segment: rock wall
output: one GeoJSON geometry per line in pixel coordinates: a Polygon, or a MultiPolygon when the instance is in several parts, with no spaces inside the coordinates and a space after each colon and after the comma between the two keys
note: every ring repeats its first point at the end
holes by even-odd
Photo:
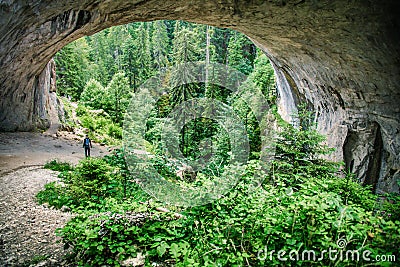
{"type": "Polygon", "coordinates": [[[64,121],[64,109],[62,104],[56,94],[56,68],[54,60],[52,58],[46,65],[44,69],[35,80],[32,92],[27,92],[30,94],[23,94],[23,98],[18,98],[18,95],[14,95],[13,102],[3,102],[3,104],[20,104],[18,100],[26,99],[26,98],[31,100],[32,108],[30,118],[35,124],[29,123],[27,129],[20,125],[21,121],[24,122],[20,114],[16,113],[12,114],[11,118],[6,119],[12,120],[8,126],[15,127],[18,129],[26,130],[43,129],[47,129],[51,127],[56,131],[60,123],[64,121]]]}
{"type": "Polygon", "coordinates": [[[54,127],[56,131],[57,130],[59,123],[64,121],[64,109],[62,104],[57,97],[56,92],[56,68],[55,63],[52,58],[45,67],[45,68],[39,76],[35,85],[34,89],[33,112],[33,116],[35,116],[37,120],[36,128],[37,127],[41,129],[46,129],[50,127],[54,127]]]}
{"type": "Polygon", "coordinates": [[[103,0],[61,1],[39,0],[26,1],[11,0],[0,2],[0,129],[11,131],[48,127],[49,123],[43,103],[47,101],[42,86],[46,65],[57,51],[68,43],[80,37],[91,34],[111,26],[136,21],[146,21],[160,19],[179,19],[239,30],[253,39],[270,58],[279,77],[281,101],[280,110],[286,117],[295,110],[297,102],[306,101],[315,111],[320,131],[328,135],[328,143],[338,148],[332,158],[345,161],[348,168],[356,172],[360,180],[366,184],[372,184],[376,191],[399,191],[397,181],[400,175],[400,87],[399,30],[400,20],[397,15],[400,3],[396,0],[278,0],[256,1],[234,0],[208,1],[197,0],[189,1],[180,0],[148,1],[103,0]]]}

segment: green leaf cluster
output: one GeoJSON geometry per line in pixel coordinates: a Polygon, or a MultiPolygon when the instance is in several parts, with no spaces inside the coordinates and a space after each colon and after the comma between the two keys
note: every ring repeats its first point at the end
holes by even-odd
{"type": "MultiPolygon", "coordinates": [[[[274,266],[288,263],[292,266],[307,266],[312,265],[333,266],[363,265],[369,263],[362,260],[356,261],[338,256],[332,259],[326,256],[323,251],[334,250],[338,253],[357,251],[361,254],[368,249],[371,260],[377,255],[393,255],[398,258],[400,241],[399,198],[395,196],[380,197],[371,193],[370,189],[361,186],[349,173],[345,178],[339,176],[339,165],[320,158],[328,150],[322,143],[323,137],[314,132],[315,124],[293,129],[288,125],[280,125],[283,131],[279,133],[277,154],[268,172],[261,160],[251,160],[245,165],[226,165],[220,173],[225,179],[241,178],[234,188],[214,202],[201,206],[192,207],[185,210],[168,206],[173,212],[159,213],[154,208],[164,204],[154,200],[135,198],[121,202],[114,198],[104,198],[100,204],[89,204],[59,232],[65,245],[72,248],[73,258],[78,266],[89,266],[98,265],[121,266],[124,260],[136,257],[138,252],[145,256],[145,265],[164,264],[176,266],[274,266]],[[289,251],[301,256],[303,251],[315,251],[311,258],[289,259],[289,251]],[[278,251],[286,251],[287,261],[282,263],[277,255],[278,251]],[[254,179],[259,176],[264,177],[264,182],[255,184],[254,179]],[[339,246],[338,240],[346,241],[346,247],[339,246]],[[184,216],[177,217],[172,213],[179,212],[184,216]]],[[[81,166],[93,166],[89,170],[76,172],[77,177],[91,177],[99,182],[107,180],[104,174],[109,172],[109,166],[101,166],[100,162],[84,162],[81,166]]],[[[126,170],[121,153],[106,163],[126,170]]],[[[158,161],[159,169],[168,170],[168,161],[158,161]]],[[[299,120],[307,121],[307,112],[300,110],[299,120]]],[[[136,188],[133,194],[142,195],[140,189],[136,188]]],[[[77,190],[78,195],[85,197],[84,192],[77,190]]]]}

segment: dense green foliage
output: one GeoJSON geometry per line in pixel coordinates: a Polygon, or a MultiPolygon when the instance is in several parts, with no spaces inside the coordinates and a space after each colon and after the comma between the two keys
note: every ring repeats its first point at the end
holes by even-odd
{"type": "Polygon", "coordinates": [[[76,112],[80,119],[80,122],[82,126],[89,130],[89,137],[94,141],[99,143],[103,143],[111,145],[117,145],[121,143],[122,133],[122,129],[120,125],[116,123],[111,119],[110,115],[103,110],[91,110],[82,105],[79,105],[76,112]]]}
{"type": "Polygon", "coordinates": [[[56,64],[57,68],[57,88],[59,94],[71,96],[74,100],[78,100],[89,77],[88,69],[90,64],[88,60],[89,47],[84,39],[81,39],[66,46],[60,51],[56,54],[55,59],[56,64]]]}
{"type": "Polygon", "coordinates": [[[69,171],[73,168],[70,163],[66,162],[63,162],[55,159],[51,161],[46,163],[44,166],[45,169],[49,169],[55,171],[63,172],[65,171],[69,171]]]}
{"type": "Polygon", "coordinates": [[[56,54],[57,74],[57,85],[60,95],[70,96],[74,100],[81,100],[85,105],[90,98],[86,97],[91,94],[87,92],[82,100],[81,95],[86,89],[92,91],[94,86],[100,91],[101,86],[106,87],[117,73],[122,73],[128,79],[128,89],[135,91],[141,83],[164,67],[184,62],[206,60],[205,50],[209,51],[209,61],[227,64],[248,75],[252,72],[257,54],[256,46],[242,34],[228,29],[221,29],[203,25],[193,24],[181,21],[157,21],[146,23],[135,23],[109,28],[92,36],[84,37],[66,46],[56,54]],[[210,42],[206,45],[205,36],[209,34],[210,42]]]}
{"type": "MultiPolygon", "coordinates": [[[[126,266],[126,261],[142,255],[146,266],[358,266],[369,264],[361,256],[366,250],[373,261],[376,255],[394,255],[399,261],[400,229],[400,199],[398,195],[378,196],[371,193],[370,188],[361,186],[351,173],[343,173],[341,164],[328,161],[323,158],[333,150],[324,145],[325,137],[319,134],[313,121],[314,114],[305,106],[300,106],[293,125],[280,120],[275,104],[277,96],[273,69],[268,59],[242,34],[230,30],[178,21],[158,21],[150,23],[136,23],[111,28],[67,46],[57,54],[59,92],[79,102],[76,112],[82,126],[89,130],[89,136],[95,141],[108,144],[121,144],[124,114],[130,97],[136,93],[140,84],[165,67],[190,61],[216,62],[232,67],[247,75],[247,81],[242,84],[238,93],[232,94],[229,90],[208,82],[207,76],[204,83],[181,83],[191,79],[191,73],[183,69],[165,74],[170,87],[158,100],[146,122],[144,135],[146,151],[153,153],[149,160],[154,168],[164,179],[179,185],[212,185],[215,180],[237,181],[232,189],[212,203],[184,209],[162,203],[142,190],[139,178],[131,175],[126,164],[124,151],[119,149],[104,158],[87,158],[73,166],[55,160],[46,164],[47,168],[60,171],[60,181],[49,183],[37,196],[39,203],[47,202],[55,208],[68,207],[76,214],[65,226],[57,231],[65,246],[71,249],[70,259],[76,266],[126,266]],[[192,98],[212,98],[233,109],[244,125],[249,141],[250,157],[245,164],[230,163],[232,147],[227,131],[213,119],[202,117],[185,122],[177,138],[184,159],[169,159],[162,144],[162,136],[172,125],[169,113],[182,103],[192,98]],[[263,136],[259,121],[246,100],[252,98],[258,90],[262,96],[257,100],[251,101],[252,105],[261,107],[266,101],[277,118],[276,153],[268,166],[261,158],[263,136]],[[177,174],[181,161],[198,159],[213,154],[212,160],[194,176],[177,174]],[[359,260],[348,258],[346,252],[359,252],[359,260]],[[255,184],[255,177],[261,177],[263,182],[255,184]],[[334,250],[333,258],[323,252],[334,250]],[[290,259],[299,256],[297,260],[290,259]]],[[[374,262],[389,267],[390,262],[374,262]]],[[[68,111],[73,107],[66,101],[68,111]]]]}
{"type": "Polygon", "coordinates": [[[139,199],[143,202],[148,197],[143,193],[141,197],[137,195],[132,196],[132,192],[138,190],[138,186],[135,182],[128,178],[128,172],[122,150],[117,149],[110,155],[100,158],[87,158],[81,161],[75,166],[71,166],[71,164],[54,160],[44,166],[47,168],[59,171],[60,182],[52,182],[46,185],[44,190],[39,192],[37,196],[39,203],[43,203],[47,202],[51,205],[58,208],[66,206],[74,210],[78,210],[84,208],[93,204],[99,207],[111,199],[122,199],[126,197],[131,197],[139,199]]]}
{"type": "MultiPolygon", "coordinates": [[[[150,77],[156,74],[164,67],[194,61],[216,62],[228,65],[246,74],[251,74],[256,64],[256,59],[259,52],[251,41],[242,34],[228,29],[222,29],[179,21],[158,21],[149,23],[136,23],[111,28],[98,33],[92,36],[82,38],[59,51],[56,56],[57,70],[57,84],[59,94],[78,102],[88,110],[103,110],[105,116],[97,116],[87,117],[87,112],[77,113],[82,126],[86,128],[94,139],[107,144],[115,144],[123,122],[123,118],[130,98],[140,85],[150,77]],[[116,135],[110,135],[102,117],[112,121],[112,130],[116,135]]],[[[177,105],[191,98],[204,95],[225,102],[230,93],[213,85],[189,84],[179,85],[183,81],[189,79],[189,73],[180,69],[170,75],[171,90],[166,96],[165,101],[158,106],[159,110],[169,111],[177,105]]],[[[260,56],[262,63],[269,66],[268,73],[269,81],[264,78],[263,66],[258,68],[261,72],[260,77],[253,76],[260,81],[256,82],[270,91],[274,91],[273,71],[266,57],[260,56]]],[[[182,148],[187,156],[193,149],[193,144],[189,144],[190,136],[194,134],[189,130],[183,129],[182,138],[182,148]]],[[[156,117],[165,117],[169,112],[163,112],[156,117]]]]}
{"type": "MultiPolygon", "coordinates": [[[[265,173],[258,160],[252,160],[243,166],[228,165],[224,169],[222,175],[226,177],[241,176],[240,180],[230,192],[213,203],[177,211],[185,216],[179,219],[172,213],[159,213],[154,209],[162,204],[148,198],[135,183],[131,183],[129,193],[132,197],[125,199],[121,193],[121,177],[128,174],[121,151],[104,159],[86,159],[72,170],[61,175],[65,191],[59,195],[62,199],[65,192],[71,192],[69,202],[63,204],[72,206],[78,214],[62,229],[58,232],[67,247],[73,247],[72,259],[80,266],[91,266],[104,265],[119,266],[123,261],[137,256],[139,252],[145,256],[146,265],[163,262],[179,266],[275,266],[283,263],[276,252],[283,250],[288,253],[285,257],[292,266],[307,266],[312,263],[325,266],[362,265],[368,263],[361,258],[363,251],[370,250],[369,258],[373,260],[376,255],[394,255],[399,258],[398,247],[400,243],[399,197],[394,197],[389,201],[378,202],[378,197],[359,184],[350,176],[338,178],[338,165],[317,157],[330,149],[320,143],[325,139],[317,133],[313,125],[296,128],[282,121],[277,143],[278,151],[270,172],[265,173]],[[337,256],[330,258],[321,251],[330,249],[340,253],[359,250],[360,261],[337,256]],[[251,181],[255,174],[265,175],[265,181],[255,189],[251,181]],[[315,253],[296,260],[291,260],[288,254],[292,250],[292,258],[312,249],[315,253]],[[346,247],[339,246],[339,240],[347,243],[346,247]]],[[[301,120],[307,119],[307,112],[300,112],[301,120]]]]}

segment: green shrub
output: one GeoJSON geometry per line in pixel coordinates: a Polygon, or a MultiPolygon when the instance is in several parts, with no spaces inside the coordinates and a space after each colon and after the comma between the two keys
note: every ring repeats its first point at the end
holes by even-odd
{"type": "Polygon", "coordinates": [[[39,192],[36,196],[36,198],[39,204],[47,203],[51,206],[56,208],[59,209],[64,206],[68,206],[70,205],[72,200],[67,193],[65,188],[62,184],[55,182],[51,182],[45,185],[45,189],[39,192]]]}
{"type": "Polygon", "coordinates": [[[55,171],[63,172],[64,171],[69,171],[73,169],[72,165],[70,163],[66,162],[62,162],[56,159],[49,161],[44,166],[45,169],[49,169],[55,171]]]}
{"type": "MultiPolygon", "coordinates": [[[[60,164],[53,164],[49,166],[54,166],[63,171],[58,175],[61,179],[61,183],[52,182],[46,185],[44,190],[40,191],[37,195],[39,203],[47,202],[52,206],[59,208],[64,205],[78,209],[84,207],[90,203],[99,204],[106,198],[112,196],[122,199],[126,192],[124,192],[123,175],[127,175],[119,167],[108,164],[106,159],[99,158],[85,158],[78,163],[75,168],[58,168],[60,164]]],[[[138,185],[136,188],[130,184],[129,191],[138,190],[138,185]]]]}
{"type": "MultiPolygon", "coordinates": [[[[112,154],[104,156],[104,160],[118,172],[120,176],[119,182],[121,183],[120,187],[123,188],[123,196],[124,198],[129,197],[130,200],[139,201],[143,202],[148,200],[149,198],[148,194],[143,191],[138,184],[130,174],[127,164],[125,160],[124,153],[123,149],[115,149],[112,154]]],[[[120,191],[119,197],[122,197],[121,193],[120,191]]]]}
{"type": "Polygon", "coordinates": [[[118,188],[120,178],[120,174],[116,171],[104,160],[100,158],[95,158],[91,157],[80,161],[73,172],[70,172],[68,176],[65,177],[64,181],[67,185],[68,194],[74,198],[79,205],[89,201],[97,202],[102,199],[113,194],[121,188],[118,188]]]}
{"type": "Polygon", "coordinates": [[[77,111],[76,111],[79,118],[83,127],[89,129],[89,135],[92,140],[96,142],[103,143],[110,145],[120,145],[122,137],[122,127],[118,124],[114,123],[108,114],[104,112],[94,112],[82,105],[79,105],[77,111]]]}
{"type": "MultiPolygon", "coordinates": [[[[323,160],[320,156],[331,150],[321,144],[324,139],[316,132],[314,126],[306,124],[297,129],[287,125],[282,125],[283,130],[277,143],[277,153],[267,174],[259,160],[253,160],[244,165],[229,165],[220,170],[221,177],[228,181],[239,180],[235,187],[217,200],[206,205],[193,207],[183,210],[175,209],[185,216],[178,219],[168,212],[157,216],[148,209],[166,204],[144,197],[120,200],[118,190],[102,192],[103,185],[129,177],[122,150],[117,151],[103,160],[82,162],[71,172],[66,184],[79,186],[74,194],[88,201],[80,214],[70,221],[59,233],[65,245],[71,247],[77,266],[120,266],[122,261],[135,255],[139,251],[145,255],[147,266],[160,263],[178,266],[307,266],[311,265],[326,266],[340,266],[363,265],[371,262],[344,260],[339,256],[332,259],[322,252],[334,250],[338,253],[349,251],[370,251],[372,260],[375,255],[394,255],[399,258],[400,235],[399,196],[387,196],[381,202],[368,188],[364,188],[349,175],[343,179],[338,174],[339,164],[323,160]],[[314,250],[316,260],[280,261],[278,251],[301,252],[314,250]],[[255,184],[254,175],[262,175],[266,180],[260,184],[255,184]],[[120,178],[111,178],[109,174],[116,172],[120,178]],[[346,242],[346,247],[339,246],[339,241],[346,242]],[[90,198],[94,191],[99,198],[90,198]],[[99,182],[91,184],[94,179],[99,182]]],[[[169,162],[158,155],[151,159],[156,170],[167,179],[174,177],[173,162],[169,162]]],[[[200,174],[201,178],[194,183],[206,183],[210,176],[200,174]]],[[[133,182],[137,195],[144,196],[137,184],[133,182]]],[[[390,265],[381,261],[382,266],[390,265]]]]}
{"type": "Polygon", "coordinates": [[[392,221],[396,220],[400,221],[400,194],[396,193],[389,193],[382,196],[380,196],[380,200],[378,206],[378,215],[382,216],[384,218],[392,221]]]}
{"type": "Polygon", "coordinates": [[[117,139],[122,139],[122,128],[119,126],[115,124],[109,124],[107,134],[111,137],[117,139]]]}
{"type": "Polygon", "coordinates": [[[80,101],[79,102],[86,106],[91,107],[95,109],[101,109],[104,104],[104,97],[107,93],[105,89],[101,84],[101,83],[94,79],[90,79],[86,84],[80,97],[80,101]]]}
{"type": "Polygon", "coordinates": [[[91,131],[95,131],[97,125],[96,125],[94,117],[90,115],[83,115],[85,116],[81,116],[80,119],[82,126],[90,130],[91,131]]]}
{"type": "Polygon", "coordinates": [[[80,116],[84,116],[88,114],[88,110],[85,106],[78,104],[78,106],[76,110],[76,112],[77,116],[82,117],[80,116]]]}
{"type": "MultiPolygon", "coordinates": [[[[317,258],[321,257],[321,251],[330,249],[340,251],[337,242],[344,239],[347,243],[346,250],[371,250],[371,258],[377,254],[398,255],[397,247],[400,243],[399,221],[389,221],[364,208],[362,202],[345,199],[341,194],[330,190],[331,184],[335,184],[336,178],[321,180],[311,178],[294,190],[282,185],[265,184],[248,194],[254,172],[257,168],[255,161],[251,166],[237,166],[233,172],[229,171],[224,175],[243,174],[243,178],[232,191],[217,201],[203,206],[193,207],[183,212],[185,217],[178,219],[173,218],[168,213],[159,218],[142,214],[147,210],[147,206],[136,204],[135,213],[126,212],[126,207],[116,211],[117,204],[114,205],[114,211],[95,216],[91,213],[83,213],[67,224],[60,232],[65,244],[72,247],[79,266],[104,264],[118,267],[122,260],[136,255],[139,250],[146,255],[146,262],[149,266],[154,262],[174,262],[174,266],[274,266],[282,264],[275,255],[270,261],[269,254],[265,260],[259,253],[265,249],[278,251],[282,250],[291,251],[315,250],[317,258]],[[143,216],[147,219],[139,224],[130,220],[128,216],[143,216]]],[[[347,266],[353,263],[325,258],[317,263],[324,266],[347,266]]],[[[361,193],[368,198],[373,198],[372,194],[363,191],[360,185],[355,184],[347,189],[352,196],[361,193]]],[[[295,261],[289,265],[308,266],[311,261],[295,261]]]]}
{"type": "Polygon", "coordinates": [[[64,228],[58,231],[58,235],[62,237],[66,248],[73,247],[73,254],[75,257],[75,263],[79,266],[119,266],[122,261],[131,257],[135,257],[141,246],[142,242],[146,244],[150,241],[142,237],[146,236],[152,240],[156,234],[162,234],[162,229],[160,219],[152,214],[147,212],[140,212],[137,210],[134,212],[125,212],[121,213],[109,212],[102,213],[82,214],[73,218],[64,228]],[[141,230],[146,229],[145,225],[152,225],[152,231],[141,230]]]}

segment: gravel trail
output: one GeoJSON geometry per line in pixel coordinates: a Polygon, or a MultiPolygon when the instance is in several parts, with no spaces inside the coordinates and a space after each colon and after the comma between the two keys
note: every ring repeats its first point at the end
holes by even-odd
{"type": "MultiPolygon", "coordinates": [[[[55,229],[63,226],[73,214],[53,209],[44,205],[38,205],[35,198],[37,192],[43,189],[45,184],[57,180],[58,173],[43,168],[44,163],[57,159],[75,164],[85,156],[82,147],[82,137],[69,132],[45,133],[36,133],[20,132],[18,133],[0,133],[0,267],[19,266],[63,266],[67,264],[61,259],[66,253],[63,249],[62,243],[58,243],[59,238],[55,234],[55,229]]],[[[109,148],[93,143],[92,156],[101,156],[109,153],[109,148]]]]}
{"type": "Polygon", "coordinates": [[[52,171],[37,167],[28,167],[13,172],[0,178],[0,266],[28,266],[32,261],[41,257],[46,260],[40,262],[37,266],[60,266],[62,262],[62,256],[65,253],[61,243],[58,243],[59,237],[56,237],[55,232],[56,228],[62,227],[72,215],[67,212],[63,212],[50,208],[45,205],[38,205],[35,199],[35,195],[42,189],[46,183],[57,180],[57,173],[52,171]]]}

